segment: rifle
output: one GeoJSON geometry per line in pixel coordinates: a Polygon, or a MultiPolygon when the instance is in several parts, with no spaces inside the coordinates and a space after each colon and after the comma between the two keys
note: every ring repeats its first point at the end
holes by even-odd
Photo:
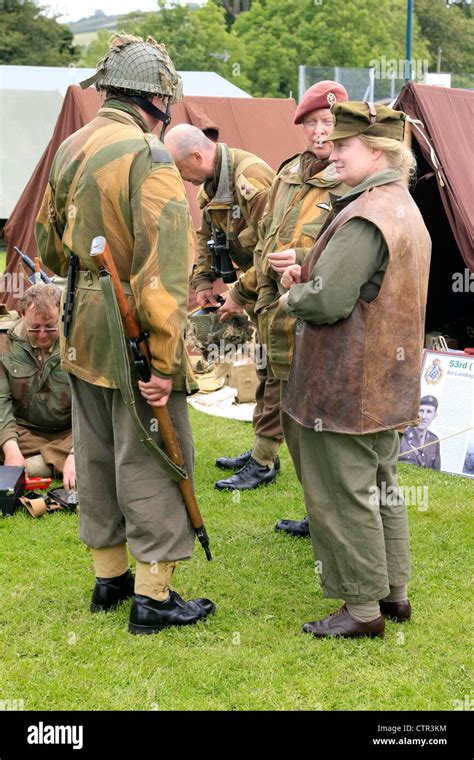
{"type": "MultiPolygon", "coordinates": [[[[35,263],[29,256],[25,254],[16,246],[14,246],[14,251],[18,254],[34,275],[36,271],[35,263]]],[[[43,282],[47,284],[52,284],[52,279],[41,269],[39,269],[39,273],[43,282]]],[[[32,282],[36,282],[33,279],[32,282]]]]}
{"type": "MultiPolygon", "coordinates": [[[[134,363],[138,374],[145,383],[151,379],[151,357],[146,339],[149,335],[142,330],[134,316],[126,299],[116,267],[107,243],[104,237],[100,236],[93,239],[91,249],[91,254],[99,271],[99,276],[110,276],[112,281],[125,333],[128,339],[134,358],[134,363]]],[[[181,479],[178,484],[189,516],[197,537],[201,544],[208,560],[213,559],[209,546],[209,539],[203,521],[193,488],[189,479],[181,479]]],[[[167,455],[173,463],[184,469],[184,458],[171,419],[167,406],[160,407],[152,406],[153,413],[156,417],[167,455]]]]}
{"type": "Polygon", "coordinates": [[[79,259],[76,254],[70,252],[69,259],[66,288],[62,318],[63,326],[63,334],[66,339],[68,337],[72,316],[73,305],[75,294],[75,282],[76,276],[79,266],[79,259]]]}

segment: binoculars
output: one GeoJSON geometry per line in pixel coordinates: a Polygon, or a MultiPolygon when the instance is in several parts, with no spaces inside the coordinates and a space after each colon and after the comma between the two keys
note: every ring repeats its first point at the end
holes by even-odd
{"type": "Polygon", "coordinates": [[[238,278],[228,250],[226,236],[223,230],[215,230],[214,237],[206,242],[211,253],[211,268],[213,273],[216,278],[222,278],[224,283],[230,283],[235,282],[238,278]]]}

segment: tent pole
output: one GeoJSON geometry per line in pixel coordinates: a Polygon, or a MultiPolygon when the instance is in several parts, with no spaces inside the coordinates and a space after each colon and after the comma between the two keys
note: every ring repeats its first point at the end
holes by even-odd
{"type": "MultiPolygon", "coordinates": [[[[404,140],[404,144],[410,149],[412,149],[412,132],[410,124],[408,120],[405,121],[404,140]]],[[[404,183],[408,188],[410,184],[410,178],[405,176],[404,183]]]]}
{"type": "Polygon", "coordinates": [[[306,67],[303,65],[299,65],[298,70],[298,103],[300,102],[306,90],[306,67]]]}
{"type": "Polygon", "coordinates": [[[406,35],[406,47],[405,70],[405,81],[408,82],[411,80],[411,68],[412,46],[412,26],[413,4],[413,0],[407,0],[407,12],[406,35]]]}

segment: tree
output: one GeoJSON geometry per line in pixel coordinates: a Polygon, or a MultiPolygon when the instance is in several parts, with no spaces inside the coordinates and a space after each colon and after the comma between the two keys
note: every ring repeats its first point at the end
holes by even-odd
{"type": "Polygon", "coordinates": [[[107,29],[98,29],[96,37],[87,47],[81,57],[79,64],[84,67],[91,68],[95,68],[99,60],[101,59],[108,48],[108,43],[113,33],[107,29]]]}
{"type": "MultiPolygon", "coordinates": [[[[164,42],[176,68],[180,70],[215,71],[244,89],[250,88],[251,82],[241,73],[245,56],[244,46],[237,36],[226,29],[224,14],[224,9],[210,3],[194,10],[175,2],[171,4],[165,0],[158,0],[158,12],[144,13],[132,13],[120,19],[120,28],[129,33],[135,34],[145,38],[150,35],[160,42],[164,42]]],[[[110,33],[99,32],[97,38],[88,48],[81,61],[83,65],[94,66],[107,49],[110,33]]]]}
{"type": "Polygon", "coordinates": [[[435,64],[439,53],[442,71],[462,74],[472,72],[472,65],[474,50],[474,19],[472,18],[470,6],[464,3],[454,3],[448,4],[443,0],[417,0],[414,6],[416,16],[422,32],[428,43],[432,60],[435,64]]]}
{"type": "Polygon", "coordinates": [[[73,35],[69,28],[58,23],[55,18],[48,18],[45,14],[45,9],[37,6],[30,0],[4,0],[0,21],[0,63],[11,65],[65,66],[78,60],[80,50],[73,45],[73,35]]]}
{"type": "Polygon", "coordinates": [[[457,5],[459,9],[461,9],[465,16],[471,18],[472,16],[472,0],[446,0],[446,5],[457,5]]]}
{"type": "MultiPolygon", "coordinates": [[[[325,0],[322,4],[309,0],[298,0],[298,4],[292,0],[254,0],[249,11],[239,15],[231,30],[244,42],[247,60],[244,74],[252,78],[252,94],[257,96],[288,97],[291,91],[295,96],[297,89],[298,66],[302,64],[310,66],[332,66],[367,67],[372,59],[380,59],[383,55],[388,59],[404,60],[405,54],[405,23],[406,5],[405,0],[365,0],[364,4],[356,0],[325,0]]],[[[415,17],[413,28],[413,51],[416,58],[429,58],[428,46],[422,37],[415,17]]]]}
{"type": "MultiPolygon", "coordinates": [[[[182,70],[216,71],[253,95],[263,97],[286,97],[297,94],[298,66],[367,68],[374,61],[397,62],[399,71],[404,71],[406,19],[406,0],[269,0],[211,0],[196,10],[163,0],[158,0],[158,11],[153,13],[134,13],[120,19],[125,30],[145,37],[149,34],[166,44],[177,67],[182,70]],[[237,15],[229,29],[226,24],[226,5],[237,15]]],[[[465,0],[455,3],[448,0],[417,0],[414,5],[412,58],[418,62],[417,71],[426,69],[425,62],[435,69],[439,46],[442,48],[442,69],[457,72],[469,71],[472,59],[474,20],[471,16],[471,4],[465,0]]],[[[94,66],[107,47],[108,32],[101,32],[83,59],[86,65],[94,66]]]]}
{"type": "Polygon", "coordinates": [[[249,10],[251,2],[251,0],[222,0],[222,3],[227,12],[235,19],[241,13],[249,10]]]}
{"type": "Polygon", "coordinates": [[[240,14],[249,10],[252,2],[252,0],[210,0],[216,5],[225,8],[225,19],[227,28],[230,29],[233,23],[240,14]]]}

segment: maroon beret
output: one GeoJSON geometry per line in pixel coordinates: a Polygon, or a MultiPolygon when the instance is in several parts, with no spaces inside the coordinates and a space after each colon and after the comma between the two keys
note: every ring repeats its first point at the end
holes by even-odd
{"type": "Polygon", "coordinates": [[[306,115],[317,109],[330,108],[333,103],[347,101],[349,98],[347,91],[341,84],[330,80],[325,80],[312,85],[304,94],[296,110],[294,124],[300,124],[306,115]]]}

